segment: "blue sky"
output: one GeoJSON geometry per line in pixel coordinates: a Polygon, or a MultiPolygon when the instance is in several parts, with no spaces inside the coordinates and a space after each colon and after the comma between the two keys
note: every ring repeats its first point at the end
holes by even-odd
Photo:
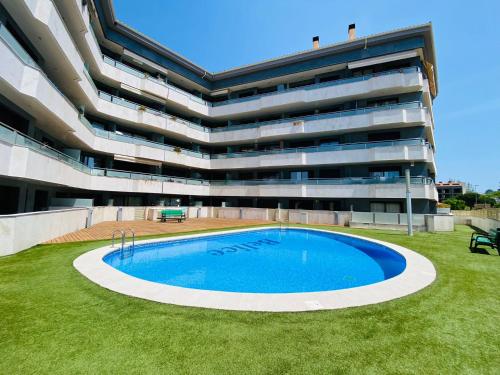
{"type": "Polygon", "coordinates": [[[312,48],[312,36],[319,35],[321,46],[347,39],[347,24],[356,23],[357,37],[432,21],[435,35],[439,80],[439,94],[434,103],[436,130],[438,180],[459,179],[478,186],[478,191],[500,188],[500,1],[438,1],[418,2],[386,1],[278,0],[215,0],[210,1],[126,0],[113,0],[118,19],[149,36],[199,65],[211,71],[218,71],[312,48]]]}

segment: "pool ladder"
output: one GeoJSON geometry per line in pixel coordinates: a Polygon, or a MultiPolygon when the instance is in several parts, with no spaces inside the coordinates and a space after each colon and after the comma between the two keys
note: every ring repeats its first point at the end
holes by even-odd
{"type": "Polygon", "coordinates": [[[115,246],[115,234],[120,233],[121,238],[121,242],[120,255],[122,258],[133,255],[133,253],[135,246],[135,233],[132,229],[128,228],[126,229],[117,229],[113,231],[112,236],[112,246],[110,247],[114,248],[115,246]],[[129,232],[132,234],[132,244],[126,248],[125,247],[126,234],[129,232]]]}
{"type": "Polygon", "coordinates": [[[290,226],[289,220],[280,220],[279,225],[280,223],[280,231],[284,230],[289,228],[290,226]]]}

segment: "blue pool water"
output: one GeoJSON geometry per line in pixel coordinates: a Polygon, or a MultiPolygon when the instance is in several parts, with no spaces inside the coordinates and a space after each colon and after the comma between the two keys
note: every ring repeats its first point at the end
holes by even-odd
{"type": "Polygon", "coordinates": [[[376,283],[400,274],[405,269],[406,263],[404,257],[382,245],[360,239],[329,233],[300,229],[278,229],[272,228],[246,232],[136,245],[133,251],[113,252],[104,257],[104,261],[118,270],[135,277],[159,283],[182,287],[209,290],[254,293],[285,293],[335,290],[349,288],[376,283]]]}

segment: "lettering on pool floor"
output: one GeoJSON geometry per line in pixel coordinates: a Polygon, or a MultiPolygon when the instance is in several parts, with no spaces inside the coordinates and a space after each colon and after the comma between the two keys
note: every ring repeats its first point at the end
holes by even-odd
{"type": "Polygon", "coordinates": [[[231,253],[235,253],[239,251],[251,251],[259,249],[262,245],[276,245],[281,242],[269,239],[261,239],[261,240],[243,243],[224,247],[217,249],[208,250],[207,252],[212,255],[218,256],[222,256],[222,255],[231,253]]]}

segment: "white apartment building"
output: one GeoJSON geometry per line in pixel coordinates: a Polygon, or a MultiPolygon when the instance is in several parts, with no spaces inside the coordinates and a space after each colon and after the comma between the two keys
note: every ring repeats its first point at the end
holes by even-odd
{"type": "Polygon", "coordinates": [[[298,53],[216,73],[210,72],[116,20],[111,0],[0,0],[0,214],[46,210],[55,199],[93,199],[95,205],[198,205],[392,212],[406,212],[404,170],[410,169],[413,213],[433,213],[437,202],[434,130],[432,103],[438,92],[436,64],[431,23],[368,36],[356,37],[354,25],[350,25],[345,41],[322,47],[316,37],[312,48],[298,53]]]}

